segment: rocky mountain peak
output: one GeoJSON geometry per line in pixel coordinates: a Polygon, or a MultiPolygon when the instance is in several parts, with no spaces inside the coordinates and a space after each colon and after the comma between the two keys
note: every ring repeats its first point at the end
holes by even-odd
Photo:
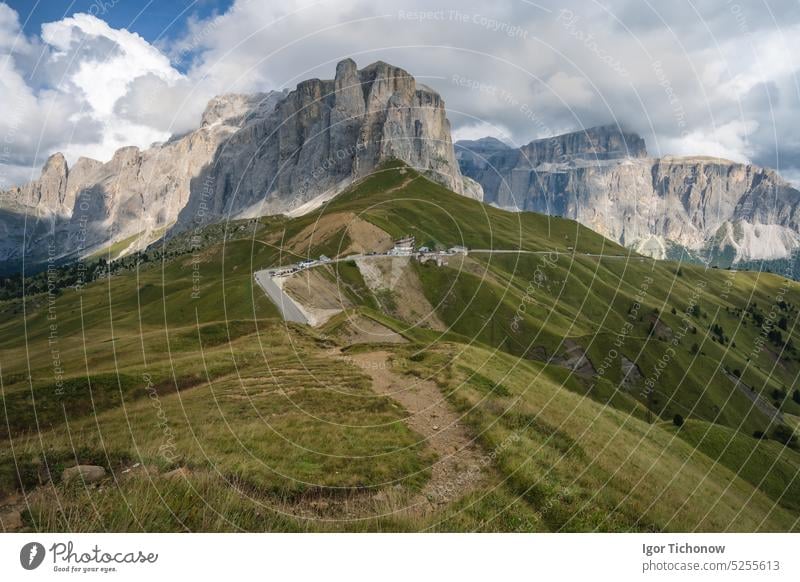
{"type": "Polygon", "coordinates": [[[47,159],[42,169],[42,176],[48,175],[51,176],[56,176],[66,178],[68,171],[68,167],[66,159],[62,153],[56,152],[47,159]]]}
{"type": "Polygon", "coordinates": [[[110,163],[119,166],[123,166],[136,164],[141,154],[141,150],[136,146],[127,146],[118,149],[114,154],[110,163]]]}
{"type": "Polygon", "coordinates": [[[497,148],[494,142],[483,140],[457,144],[462,172],[482,185],[486,202],[509,209],[534,211],[574,219],[616,241],[658,258],[667,257],[674,248],[682,248],[701,256],[725,255],[740,261],[784,258],[800,247],[800,194],[772,170],[705,156],[649,158],[642,138],[615,125],[607,125],[533,141],[518,149],[497,148]]]}
{"type": "MultiPolygon", "coordinates": [[[[298,83],[296,89],[253,94],[226,94],[210,99],[197,129],[146,149],[131,146],[119,149],[107,163],[81,158],[70,171],[63,156],[55,155],[46,163],[41,177],[5,198],[20,200],[19,233],[24,232],[25,214],[43,209],[58,219],[28,238],[32,257],[55,233],[62,245],[63,254],[80,253],[89,254],[117,240],[140,236],[142,245],[171,225],[174,232],[202,222],[213,222],[230,217],[308,211],[391,159],[398,159],[455,191],[478,198],[483,196],[479,185],[462,176],[457,164],[443,99],[404,70],[379,60],[361,69],[351,58],[338,62],[333,79],[311,79],[298,83]]],[[[23,245],[10,240],[4,258],[11,260],[23,245]]]]}
{"type": "Polygon", "coordinates": [[[242,115],[246,110],[249,104],[249,99],[247,95],[239,94],[224,94],[213,98],[209,101],[201,117],[201,127],[206,127],[218,123],[222,123],[229,119],[242,115]]]}
{"type": "Polygon", "coordinates": [[[349,113],[348,118],[363,114],[365,109],[366,96],[364,94],[356,63],[351,59],[345,59],[337,64],[334,82],[334,107],[336,111],[349,113]]]}
{"type": "Polygon", "coordinates": [[[212,98],[207,105],[201,118],[201,128],[206,128],[217,125],[225,125],[238,126],[249,116],[256,115],[263,116],[271,113],[277,102],[285,96],[287,92],[277,91],[271,91],[262,93],[248,94],[239,94],[233,93],[225,94],[212,98]]]}
{"type": "Polygon", "coordinates": [[[358,80],[358,71],[356,62],[350,58],[346,58],[337,63],[335,75],[335,81],[339,83],[346,80],[358,80]]]}
{"type": "Polygon", "coordinates": [[[280,99],[271,113],[247,120],[239,131],[231,137],[207,174],[196,179],[188,205],[180,215],[178,229],[195,221],[202,204],[204,220],[216,220],[225,215],[247,216],[278,213],[313,208],[316,200],[332,196],[355,180],[366,175],[388,159],[398,158],[455,191],[480,197],[480,187],[462,177],[456,161],[443,99],[429,88],[417,85],[414,77],[401,68],[379,61],[360,69],[352,59],[344,59],[336,65],[334,79],[313,78],[301,82],[280,99]],[[207,209],[210,183],[213,187],[213,203],[211,211],[207,209]]]}
{"type": "Polygon", "coordinates": [[[527,160],[531,166],[535,167],[542,163],[564,163],[574,160],[605,160],[627,158],[647,158],[647,152],[644,140],[637,134],[623,130],[618,125],[604,125],[547,138],[537,139],[519,149],[523,159],[527,160]]]}
{"type": "Polygon", "coordinates": [[[60,152],[52,155],[48,158],[43,166],[40,179],[21,188],[19,200],[24,204],[36,206],[41,211],[52,213],[58,213],[63,211],[64,207],[68,175],[68,166],[65,157],[60,152]]]}
{"type": "Polygon", "coordinates": [[[89,157],[81,156],[76,162],[71,171],[75,171],[79,168],[89,169],[103,164],[103,162],[89,157]]]}
{"type": "Polygon", "coordinates": [[[397,100],[408,100],[412,98],[416,88],[416,80],[402,68],[396,67],[382,61],[377,61],[365,67],[359,72],[359,76],[368,109],[374,106],[383,106],[392,96],[397,95],[397,100]]]}
{"type": "Polygon", "coordinates": [[[511,152],[516,157],[515,150],[501,141],[493,137],[489,136],[475,140],[460,140],[454,144],[456,156],[462,173],[466,176],[478,175],[481,170],[485,169],[489,157],[494,156],[502,152],[511,152]]]}
{"type": "Polygon", "coordinates": [[[456,149],[470,150],[473,149],[481,149],[485,151],[497,151],[514,149],[512,147],[497,138],[491,136],[487,136],[476,140],[461,140],[455,143],[456,149]]]}

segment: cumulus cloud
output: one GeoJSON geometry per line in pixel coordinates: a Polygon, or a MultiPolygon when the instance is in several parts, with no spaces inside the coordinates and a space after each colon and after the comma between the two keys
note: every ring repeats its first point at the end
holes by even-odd
{"type": "Polygon", "coordinates": [[[142,146],[168,138],[170,134],[166,124],[153,124],[150,119],[139,120],[139,111],[126,116],[118,116],[116,108],[118,101],[129,94],[132,84],[141,78],[154,78],[164,83],[173,84],[181,81],[183,76],[172,66],[168,58],[138,35],[125,30],[112,29],[106,22],[88,14],[77,14],[72,17],[43,25],[41,38],[49,49],[48,63],[52,70],[57,71],[57,88],[64,92],[76,93],[82,97],[82,114],[102,126],[102,138],[91,144],[68,142],[61,145],[68,159],[83,155],[106,159],[118,148],[130,144],[142,146]]]}
{"type": "Polygon", "coordinates": [[[511,133],[507,128],[495,125],[488,122],[483,121],[470,125],[463,125],[452,131],[452,137],[453,141],[466,140],[474,140],[489,136],[494,137],[502,141],[509,142],[512,140],[511,133]]]}
{"type": "Polygon", "coordinates": [[[733,121],[715,128],[710,132],[699,130],[692,131],[678,139],[671,139],[664,148],[677,155],[691,156],[699,154],[722,158],[744,163],[748,162],[752,156],[752,147],[748,138],[758,127],[758,123],[754,121],[733,121]]]}
{"type": "Polygon", "coordinates": [[[126,93],[131,80],[146,74],[152,74],[164,80],[176,81],[181,75],[174,70],[167,58],[138,35],[124,30],[116,30],[100,19],[87,14],[77,14],[72,17],[43,25],[41,39],[51,47],[50,59],[54,62],[76,61],[65,74],[66,80],[85,95],[88,104],[97,115],[111,115],[115,101],[126,93]]]}
{"type": "Polygon", "coordinates": [[[30,85],[31,75],[25,73],[26,64],[34,60],[40,48],[34,40],[26,38],[21,31],[17,14],[4,4],[0,4],[0,95],[0,145],[0,188],[26,181],[39,173],[31,164],[53,151],[66,136],[71,136],[75,142],[88,143],[102,138],[101,127],[91,120],[80,119],[80,100],[67,92],[44,88],[38,91],[30,85]]]}
{"type": "Polygon", "coordinates": [[[199,99],[189,79],[182,79],[176,82],[167,81],[155,74],[149,73],[138,77],[130,83],[125,94],[116,101],[114,108],[115,115],[119,118],[134,123],[140,123],[153,128],[162,128],[173,133],[179,134],[197,126],[205,103],[212,96],[206,90],[199,99]]]}
{"type": "Polygon", "coordinates": [[[577,0],[487,3],[479,0],[442,0],[434,6],[423,0],[288,0],[282,3],[239,0],[226,12],[204,20],[190,19],[183,37],[152,45],[131,32],[113,29],[97,18],[80,14],[45,26],[38,37],[23,38],[15,13],[0,3],[0,55],[13,55],[0,77],[4,100],[16,99],[20,127],[30,129],[31,144],[18,140],[17,162],[60,147],[72,156],[90,154],[105,160],[117,146],[132,143],[140,146],[195,127],[208,98],[220,93],[261,91],[290,87],[309,77],[331,78],[337,60],[351,56],[362,66],[379,59],[402,66],[444,96],[456,137],[479,137],[481,132],[516,143],[598,124],[616,123],[643,134],[653,155],[692,154],[721,156],[776,167],[790,176],[800,175],[800,137],[796,129],[800,90],[796,77],[800,47],[800,12],[790,0],[724,4],[703,0],[688,3],[644,3],[628,0],[588,3],[577,0]]]}
{"type": "Polygon", "coordinates": [[[131,143],[142,145],[170,136],[164,129],[127,121],[114,114],[114,102],[127,93],[129,84],[140,75],[156,74],[164,80],[175,81],[180,77],[166,58],[138,36],[126,31],[114,30],[101,20],[89,15],[79,15],[43,26],[41,37],[28,39],[21,30],[17,14],[5,4],[0,4],[0,58],[4,65],[0,72],[0,109],[5,113],[0,120],[0,135],[3,139],[4,149],[0,165],[0,179],[3,187],[35,178],[45,158],[56,151],[63,151],[71,161],[81,155],[107,159],[117,147],[131,143]]]}
{"type": "Polygon", "coordinates": [[[331,76],[334,60],[351,55],[362,65],[380,58],[404,67],[445,96],[456,136],[474,137],[481,130],[496,136],[502,127],[517,144],[563,131],[612,122],[640,131],[654,155],[683,154],[712,155],[788,168],[800,165],[791,112],[797,110],[796,57],[800,44],[800,16],[791,2],[768,2],[762,6],[730,4],[721,9],[717,2],[660,5],[622,0],[591,4],[576,0],[491,3],[468,0],[431,5],[420,0],[370,2],[351,0],[340,2],[286,2],[265,7],[259,2],[240,0],[229,13],[195,23],[181,46],[191,46],[195,54],[190,75],[214,77],[217,86],[251,87],[265,82],[270,88],[290,85],[309,76],[331,76]]]}

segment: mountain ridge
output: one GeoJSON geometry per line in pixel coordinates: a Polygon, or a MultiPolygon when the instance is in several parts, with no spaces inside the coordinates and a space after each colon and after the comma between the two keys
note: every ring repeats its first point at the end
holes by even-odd
{"type": "Polygon", "coordinates": [[[450,189],[480,199],[480,186],[462,177],[456,160],[443,98],[402,69],[378,60],[360,70],[351,58],[338,63],[334,79],[307,79],[290,90],[245,95],[227,94],[211,99],[196,130],[143,150],[135,146],[121,147],[107,163],[81,158],[71,172],[62,154],[54,154],[45,164],[40,179],[3,193],[1,228],[6,240],[0,247],[0,261],[37,263],[51,260],[53,246],[59,261],[86,257],[120,241],[131,239],[130,250],[141,248],[163,236],[226,218],[287,213],[325,194],[333,195],[386,160],[397,158],[426,173],[450,189]]]}
{"type": "Polygon", "coordinates": [[[727,257],[727,264],[746,261],[784,259],[800,246],[800,193],[773,170],[706,156],[668,156],[660,158],[648,156],[643,138],[614,126],[601,126],[534,141],[519,148],[499,149],[476,142],[455,144],[463,173],[480,183],[484,191],[484,201],[508,209],[542,212],[574,219],[619,243],[662,259],[667,257],[670,245],[682,246],[714,262],[727,257]]]}
{"type": "Polygon", "coordinates": [[[515,149],[492,137],[453,144],[443,98],[402,69],[379,60],[359,70],[352,58],[338,62],[334,79],[305,79],[293,90],[221,95],[209,100],[197,129],[146,149],[121,147],[107,163],[81,157],[71,169],[59,152],[47,159],[39,179],[2,193],[0,261],[15,265],[25,257],[29,264],[53,259],[65,261],[89,256],[122,241],[130,241],[123,254],[147,246],[163,236],[226,219],[275,214],[297,215],[320,206],[387,160],[400,159],[453,191],[507,209],[539,212],[571,218],[624,245],[657,258],[666,258],[677,248],[708,260],[727,264],[784,259],[800,247],[800,193],[773,170],[704,156],[651,158],[641,136],[611,124],[537,140],[515,149]]]}

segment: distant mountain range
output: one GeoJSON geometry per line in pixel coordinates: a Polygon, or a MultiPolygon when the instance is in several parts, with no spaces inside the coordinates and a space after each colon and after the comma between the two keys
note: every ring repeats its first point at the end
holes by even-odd
{"type": "Polygon", "coordinates": [[[531,211],[571,218],[622,244],[662,259],[686,251],[693,257],[725,263],[786,259],[800,246],[798,218],[799,193],[773,171],[750,165],[703,157],[649,158],[642,138],[611,125],[543,139],[515,149],[493,138],[453,144],[443,99],[404,70],[380,61],[360,69],[348,58],[337,65],[334,80],[304,80],[295,89],[250,95],[223,95],[210,101],[196,130],[144,150],[134,147],[121,148],[108,163],[81,157],[71,168],[61,153],[47,159],[39,179],[0,194],[0,264],[6,272],[19,270],[23,256],[31,270],[49,260],[64,262],[110,250],[113,258],[140,249],[171,233],[227,219],[282,213],[296,216],[313,210],[389,159],[399,159],[453,191],[507,209],[531,211]]]}
{"type": "Polygon", "coordinates": [[[614,126],[604,126],[534,141],[519,148],[513,148],[493,138],[456,142],[457,157],[463,174],[482,184],[485,202],[507,209],[532,211],[574,219],[611,239],[640,252],[660,258],[670,258],[682,251],[714,263],[729,264],[748,261],[785,259],[800,246],[798,227],[800,193],[772,170],[710,157],[648,157],[643,138],[614,126]]]}

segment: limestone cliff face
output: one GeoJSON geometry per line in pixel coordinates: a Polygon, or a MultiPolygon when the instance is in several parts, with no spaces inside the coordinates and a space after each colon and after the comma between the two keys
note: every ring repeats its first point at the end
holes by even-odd
{"type": "Polygon", "coordinates": [[[42,169],[40,178],[25,185],[3,193],[5,199],[22,205],[39,206],[51,213],[64,213],[69,211],[74,200],[74,191],[71,200],[68,194],[68,169],[66,160],[62,154],[56,153],[48,158],[42,169]]]}
{"type": "Polygon", "coordinates": [[[307,211],[321,198],[332,196],[356,179],[367,175],[386,160],[397,157],[453,190],[481,199],[481,186],[461,175],[455,156],[443,100],[435,91],[417,83],[408,72],[380,61],[359,70],[351,59],[338,63],[334,80],[311,79],[300,83],[295,90],[247,95],[225,94],[210,100],[197,130],[143,150],[135,147],[123,147],[106,163],[81,157],[71,169],[62,155],[57,153],[46,162],[40,179],[0,194],[0,232],[7,235],[0,245],[0,260],[17,260],[24,254],[33,262],[43,259],[54,248],[58,258],[86,256],[116,241],[137,238],[140,244],[151,242],[170,228],[176,231],[233,217],[307,211]]]}
{"type": "Polygon", "coordinates": [[[207,171],[196,179],[191,198],[180,216],[178,227],[232,217],[282,213],[313,207],[315,199],[329,197],[359,178],[368,175],[385,160],[397,158],[422,171],[454,191],[480,197],[480,187],[462,177],[455,156],[443,99],[436,92],[420,84],[406,71],[383,62],[377,62],[359,70],[354,61],[347,59],[337,64],[335,78],[331,80],[312,79],[302,82],[279,102],[270,115],[253,117],[229,139],[207,171]]]}
{"type": "Polygon", "coordinates": [[[32,264],[53,254],[56,259],[89,255],[113,242],[138,236],[142,244],[150,242],[176,221],[178,214],[189,198],[191,182],[210,163],[221,144],[238,129],[244,115],[264,105],[273,107],[284,94],[275,93],[252,96],[226,96],[212,101],[203,117],[203,124],[198,130],[144,150],[134,147],[121,147],[107,163],[82,157],[70,169],[61,153],[51,156],[45,164],[40,179],[3,193],[0,217],[0,231],[7,235],[0,246],[0,260],[8,261],[19,260],[24,253],[32,264]]]}
{"type": "Polygon", "coordinates": [[[714,158],[686,157],[648,158],[642,138],[611,127],[602,127],[534,142],[517,150],[482,141],[455,144],[462,171],[483,185],[485,201],[506,208],[540,212],[574,219],[616,241],[662,259],[674,244],[707,255],[730,253],[733,260],[783,259],[800,245],[799,193],[771,170],[714,158]]]}

